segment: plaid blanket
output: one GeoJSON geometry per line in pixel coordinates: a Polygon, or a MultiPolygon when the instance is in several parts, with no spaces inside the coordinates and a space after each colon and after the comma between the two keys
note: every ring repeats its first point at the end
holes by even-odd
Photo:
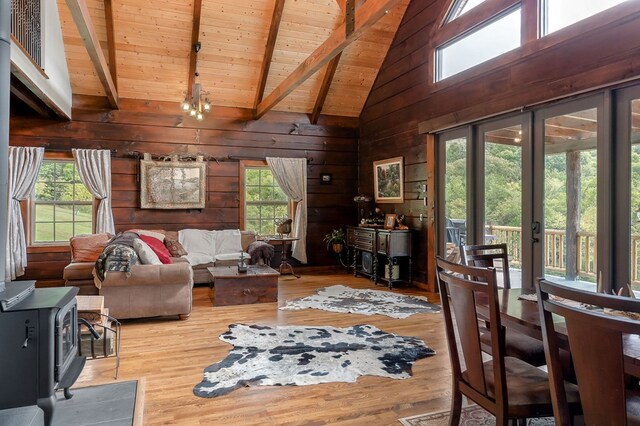
{"type": "Polygon", "coordinates": [[[116,271],[121,272],[130,272],[132,265],[141,263],[137,254],[133,247],[133,240],[138,237],[136,233],[126,232],[117,235],[111,239],[99,257],[95,264],[95,277],[100,283],[104,281],[106,272],[116,271]]]}

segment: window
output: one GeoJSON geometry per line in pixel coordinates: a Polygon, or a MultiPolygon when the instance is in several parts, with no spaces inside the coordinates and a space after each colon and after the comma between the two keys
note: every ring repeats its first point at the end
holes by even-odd
{"type": "Polygon", "coordinates": [[[258,167],[251,167],[244,168],[244,194],[245,198],[244,209],[244,226],[245,230],[252,230],[262,235],[272,235],[276,233],[276,220],[290,217],[289,212],[289,200],[274,178],[270,169],[266,166],[258,167]]]}
{"type": "Polygon", "coordinates": [[[73,235],[93,233],[93,197],[81,182],[74,161],[45,159],[39,172],[32,201],[31,218],[32,227],[31,242],[35,244],[67,243],[73,235]]]}
{"type": "Polygon", "coordinates": [[[456,0],[452,6],[449,14],[446,20],[446,23],[450,22],[454,20],[467,12],[487,0],[456,0]]]}
{"type": "Polygon", "coordinates": [[[542,20],[543,26],[542,31],[543,35],[549,34],[617,5],[627,0],[544,0],[542,4],[543,15],[542,20]]]}
{"type": "Polygon", "coordinates": [[[437,49],[437,82],[518,47],[521,45],[521,9],[518,7],[488,22],[475,31],[466,34],[442,46],[437,49]]]}

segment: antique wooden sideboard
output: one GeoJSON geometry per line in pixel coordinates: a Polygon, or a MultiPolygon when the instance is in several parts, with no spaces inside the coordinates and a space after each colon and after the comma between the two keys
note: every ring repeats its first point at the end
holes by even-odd
{"type": "Polygon", "coordinates": [[[392,288],[394,283],[403,281],[401,267],[406,265],[409,285],[412,282],[411,230],[389,230],[378,228],[347,226],[347,245],[349,257],[352,261],[354,276],[360,275],[370,277],[376,284],[380,281],[388,283],[389,288],[392,288]],[[406,263],[399,260],[406,259],[406,263]]]}

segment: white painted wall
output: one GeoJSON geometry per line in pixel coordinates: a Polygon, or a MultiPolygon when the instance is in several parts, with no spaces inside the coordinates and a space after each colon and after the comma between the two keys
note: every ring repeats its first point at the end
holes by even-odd
{"type": "Polygon", "coordinates": [[[69,74],[67,64],[58,9],[56,0],[42,0],[42,6],[43,56],[42,65],[47,78],[42,75],[31,61],[15,43],[11,42],[11,72],[30,88],[35,88],[35,94],[39,97],[49,106],[67,118],[71,119],[72,94],[69,74]]]}

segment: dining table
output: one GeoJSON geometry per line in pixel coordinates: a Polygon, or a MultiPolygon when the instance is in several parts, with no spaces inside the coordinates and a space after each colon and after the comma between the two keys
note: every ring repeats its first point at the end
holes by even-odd
{"type": "MultiPolygon", "coordinates": [[[[521,332],[537,339],[542,340],[541,320],[538,302],[519,298],[524,294],[531,294],[533,291],[520,288],[507,289],[501,288],[497,290],[501,321],[504,326],[521,332]]],[[[625,372],[632,376],[640,378],[640,335],[624,335],[623,342],[625,361],[625,372]]],[[[553,319],[560,347],[570,351],[564,318],[553,313],[553,319]]],[[[476,303],[479,315],[485,319],[489,319],[489,301],[487,295],[483,293],[476,293],[476,303]]],[[[588,346],[588,341],[583,343],[588,346]]]]}

